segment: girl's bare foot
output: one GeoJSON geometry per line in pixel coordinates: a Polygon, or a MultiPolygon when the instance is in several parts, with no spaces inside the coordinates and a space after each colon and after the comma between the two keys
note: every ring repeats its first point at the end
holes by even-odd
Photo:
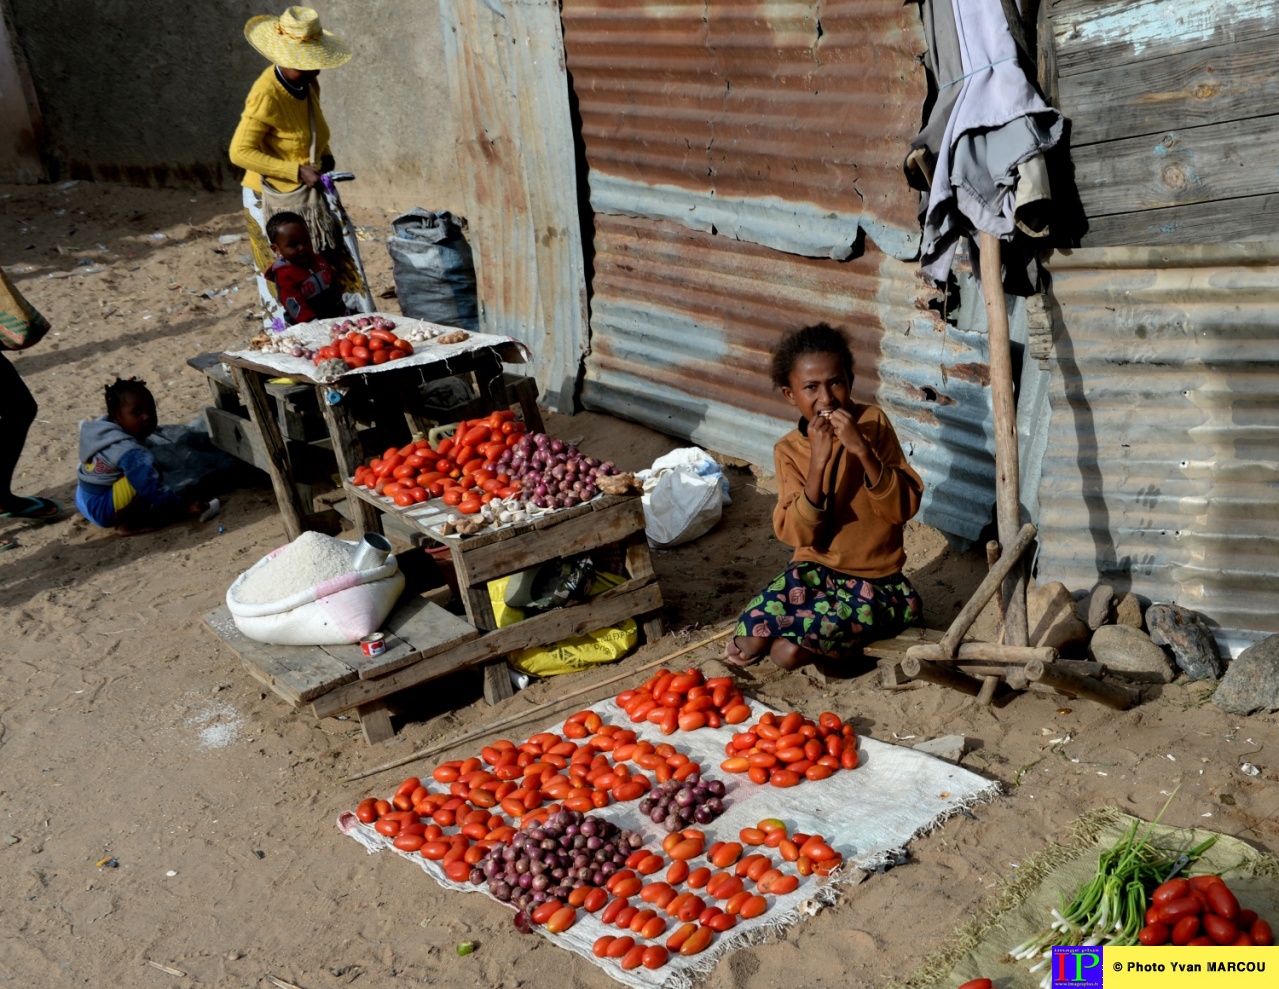
{"type": "Polygon", "coordinates": [[[725,647],[725,663],[741,668],[747,667],[759,662],[767,652],[767,640],[746,636],[737,636],[730,639],[725,647]]]}

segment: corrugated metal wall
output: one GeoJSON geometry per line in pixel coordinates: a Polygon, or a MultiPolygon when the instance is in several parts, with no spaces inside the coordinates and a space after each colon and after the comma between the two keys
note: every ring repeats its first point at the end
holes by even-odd
{"type": "Polygon", "coordinates": [[[544,405],[571,413],[588,335],[585,280],[573,131],[557,0],[439,0],[447,68],[458,120],[469,233],[476,260],[483,331],[509,335],[526,342],[535,356],[531,371],[536,376],[544,405]]]}
{"type": "Polygon", "coordinates": [[[972,540],[990,518],[993,465],[984,335],[950,325],[929,305],[935,293],[916,276],[918,198],[903,179],[901,162],[920,121],[926,90],[918,9],[894,0],[780,0],[751,3],[693,0],[641,4],[628,0],[563,0],[564,39],[570,77],[580,112],[595,223],[591,342],[581,396],[585,406],[635,419],[717,451],[772,467],[771,445],[794,423],[788,408],[767,380],[768,355],[784,333],[821,319],[849,330],[857,346],[857,395],[885,407],[929,489],[922,516],[927,522],[972,540]]]}
{"type": "Polygon", "coordinates": [[[1051,430],[1040,487],[1040,579],[1059,579],[1080,590],[1102,580],[1160,601],[1171,601],[1200,612],[1224,629],[1279,632],[1279,577],[1274,564],[1279,548],[1279,243],[1189,247],[1085,249],[1051,259],[1053,334],[1047,365],[1051,373],[1051,430]]]}

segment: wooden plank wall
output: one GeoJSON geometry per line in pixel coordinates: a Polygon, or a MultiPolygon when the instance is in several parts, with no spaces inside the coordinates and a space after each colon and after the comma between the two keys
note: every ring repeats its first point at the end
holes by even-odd
{"type": "Polygon", "coordinates": [[[1273,236],[1279,224],[1279,76],[1275,70],[1279,35],[1279,0],[1041,0],[1038,36],[1045,88],[1071,122],[1071,150],[1077,187],[1089,224],[1082,246],[1212,243],[1273,236]]]}

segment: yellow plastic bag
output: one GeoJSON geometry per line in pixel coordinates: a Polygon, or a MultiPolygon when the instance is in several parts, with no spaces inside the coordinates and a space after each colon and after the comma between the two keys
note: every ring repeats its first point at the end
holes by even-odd
{"type": "MultiPolygon", "coordinates": [[[[532,676],[547,677],[579,671],[594,665],[616,661],[629,653],[638,644],[638,626],[632,618],[621,623],[579,636],[571,637],[549,646],[531,647],[508,654],[508,662],[518,671],[532,676]]],[[[488,592],[497,627],[506,627],[525,618],[523,611],[505,604],[505,591],[510,578],[506,577],[488,583],[488,592]]],[[[591,590],[593,596],[624,583],[624,577],[598,572],[591,590]]]]}

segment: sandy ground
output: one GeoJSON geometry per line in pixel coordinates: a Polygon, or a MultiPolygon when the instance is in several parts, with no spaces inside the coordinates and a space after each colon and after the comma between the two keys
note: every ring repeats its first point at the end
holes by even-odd
{"type": "MultiPolygon", "coordinates": [[[[94,529],[72,512],[43,527],[0,522],[21,546],[0,556],[0,634],[9,645],[0,667],[0,986],[264,986],[267,973],[311,989],[358,985],[607,986],[611,980],[582,960],[514,931],[507,912],[479,897],[452,896],[392,856],[369,856],[332,826],[336,815],[365,795],[388,793],[405,770],[346,785],[340,778],[569,690],[563,681],[536,685],[494,710],[479,699],[478,675],[460,675],[406,699],[396,739],[370,750],[352,721],[299,715],[261,687],[200,623],[235,576],[284,538],[268,486],[234,491],[221,520],[124,540],[94,529]],[[477,942],[476,953],[459,959],[453,948],[462,938],[477,942]],[[111,855],[119,868],[94,865],[111,855]]],[[[1031,693],[987,710],[937,687],[882,691],[870,672],[828,684],[759,667],[744,676],[750,692],[779,707],[837,711],[875,739],[911,742],[954,731],[971,739],[965,765],[1004,784],[1004,796],[911,845],[910,862],[852,888],[837,905],[769,944],[725,957],[708,981],[714,989],[875,985],[909,971],[952,927],[986,903],[989,888],[1086,810],[1107,802],[1150,818],[1180,784],[1166,822],[1213,827],[1279,852],[1279,735],[1274,717],[1234,718],[1207,704],[1208,686],[1176,684],[1147,692],[1146,703],[1125,714],[1031,693]],[[1263,768],[1259,778],[1239,772],[1245,760],[1263,768]]],[[[254,299],[245,243],[219,244],[218,235],[242,232],[237,196],[144,191],[80,183],[72,189],[0,187],[0,261],[57,328],[40,346],[13,359],[41,406],[14,483],[17,491],[72,501],[77,421],[102,413],[102,387],[116,374],[141,374],[157,393],[163,421],[185,422],[197,415],[208,393],[186,358],[247,339],[254,299]]],[[[656,556],[672,629],[723,622],[788,556],[769,531],[772,489],[745,470],[734,470],[733,502],[719,528],[698,543],[656,556]]],[[[937,532],[910,526],[911,573],[926,600],[928,624],[943,627],[979,578],[982,561],[952,553],[937,532]]],[[[631,469],[677,443],[630,424],[588,415],[551,419],[552,428],[631,469]]],[[[370,242],[365,253],[375,292],[391,284],[385,250],[370,242]]],[[[624,662],[636,666],[685,641],[669,637],[624,662]]],[[[354,211],[358,223],[384,233],[388,217],[368,209],[354,211]]],[[[616,673],[612,668],[575,677],[574,688],[616,673]]],[[[689,659],[720,672],[709,648],[689,659]]]]}

